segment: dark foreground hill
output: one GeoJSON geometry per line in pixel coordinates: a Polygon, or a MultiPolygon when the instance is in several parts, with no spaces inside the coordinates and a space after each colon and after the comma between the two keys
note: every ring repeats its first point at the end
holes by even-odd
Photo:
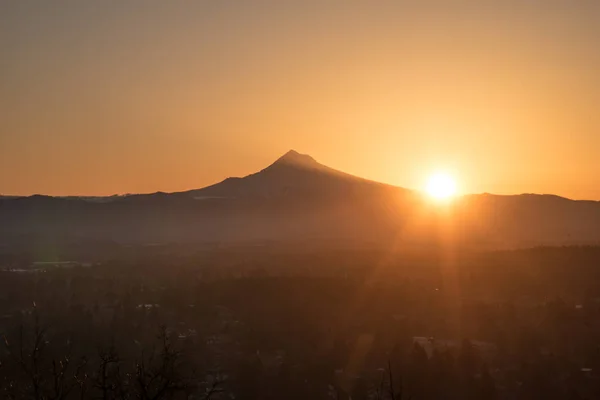
{"type": "Polygon", "coordinates": [[[24,238],[51,238],[59,240],[108,240],[125,243],[186,242],[232,243],[269,241],[334,243],[351,245],[358,243],[377,245],[425,243],[457,244],[480,247],[506,247],[550,244],[600,243],[600,202],[574,201],[550,195],[499,196],[486,194],[465,196],[445,205],[435,204],[424,198],[417,192],[356,177],[324,166],[309,156],[290,151],[262,171],[242,178],[229,178],[217,184],[200,189],[176,193],[161,193],[93,198],[33,196],[0,198],[0,241],[5,244],[24,238]]]}

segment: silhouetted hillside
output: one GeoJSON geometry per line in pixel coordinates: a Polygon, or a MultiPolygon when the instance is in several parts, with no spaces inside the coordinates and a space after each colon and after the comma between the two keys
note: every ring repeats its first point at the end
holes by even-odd
{"type": "Polygon", "coordinates": [[[286,241],[332,241],[350,244],[358,242],[385,245],[404,243],[450,242],[455,245],[495,248],[549,244],[600,243],[600,203],[588,201],[574,201],[550,195],[497,196],[488,194],[463,196],[448,204],[435,204],[417,192],[356,177],[320,164],[310,156],[290,151],[262,171],[240,178],[230,178],[211,186],[187,192],[142,194],[99,198],[34,196],[16,198],[0,197],[0,237],[6,243],[21,235],[68,237],[77,240],[113,240],[130,243],[161,242],[239,242],[269,240],[286,241]]]}

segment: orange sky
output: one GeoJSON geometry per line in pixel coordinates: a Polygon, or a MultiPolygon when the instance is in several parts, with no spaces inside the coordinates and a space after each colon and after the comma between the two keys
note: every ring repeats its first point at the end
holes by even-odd
{"type": "Polygon", "coordinates": [[[0,2],[0,194],[77,194],[100,195],[133,192],[174,191],[205,186],[229,176],[242,176],[262,168],[291,148],[310,154],[324,164],[364,177],[410,188],[422,188],[429,172],[442,169],[456,174],[462,192],[520,193],[525,192],[554,193],[574,198],[600,199],[600,2],[596,1],[396,1],[179,1],[107,2],[21,0],[0,2]]]}

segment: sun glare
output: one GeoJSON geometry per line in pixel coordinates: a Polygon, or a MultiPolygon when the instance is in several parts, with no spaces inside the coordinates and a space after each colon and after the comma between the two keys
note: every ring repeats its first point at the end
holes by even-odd
{"type": "Polygon", "coordinates": [[[445,200],[453,197],[456,193],[456,185],[455,181],[452,176],[445,173],[438,173],[431,175],[427,183],[426,190],[429,196],[435,199],[440,200],[445,200]]]}

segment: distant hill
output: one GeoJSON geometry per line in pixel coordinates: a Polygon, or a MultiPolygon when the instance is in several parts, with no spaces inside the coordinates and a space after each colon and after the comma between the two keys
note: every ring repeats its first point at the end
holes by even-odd
{"type": "Polygon", "coordinates": [[[537,245],[600,244],[600,202],[575,201],[551,195],[534,195],[500,196],[487,194],[463,196],[446,205],[434,204],[417,192],[360,178],[322,165],[311,157],[291,150],[262,171],[240,178],[230,178],[208,187],[184,192],[143,194],[105,197],[53,197],[37,195],[28,197],[0,197],[0,244],[33,237],[72,240],[111,240],[123,243],[196,242],[210,243],[263,241],[341,243],[347,245],[360,244],[404,246],[420,243],[435,243],[487,248],[523,247],[537,245]]]}

